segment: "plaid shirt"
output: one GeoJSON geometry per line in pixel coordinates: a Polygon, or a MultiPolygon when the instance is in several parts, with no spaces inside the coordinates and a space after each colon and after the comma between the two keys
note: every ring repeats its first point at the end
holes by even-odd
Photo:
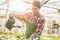
{"type": "Polygon", "coordinates": [[[38,13],[37,15],[33,15],[33,13],[31,12],[26,14],[20,15],[22,14],[18,15],[20,14],[15,14],[15,17],[19,19],[19,20],[23,20],[22,19],[29,22],[35,23],[37,25],[36,32],[34,32],[38,35],[40,35],[41,34],[44,27],[45,20],[43,16],[42,15],[38,13]]]}

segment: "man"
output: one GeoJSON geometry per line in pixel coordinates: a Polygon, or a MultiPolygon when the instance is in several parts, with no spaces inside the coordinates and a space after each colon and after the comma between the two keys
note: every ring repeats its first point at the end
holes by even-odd
{"type": "Polygon", "coordinates": [[[17,20],[22,20],[26,22],[26,34],[27,32],[26,36],[28,36],[26,38],[32,37],[30,38],[37,38],[40,34],[41,36],[42,31],[44,27],[45,20],[43,16],[39,13],[39,9],[41,8],[41,5],[39,1],[33,1],[32,8],[32,12],[31,12],[24,14],[16,14],[14,13],[15,18],[19,19],[17,20]],[[29,27],[28,28],[28,26],[29,26],[29,27]]]}

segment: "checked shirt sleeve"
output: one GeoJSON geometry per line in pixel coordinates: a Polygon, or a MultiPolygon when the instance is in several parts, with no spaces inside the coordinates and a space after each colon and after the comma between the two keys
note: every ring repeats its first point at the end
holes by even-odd
{"type": "Polygon", "coordinates": [[[37,35],[41,35],[42,32],[44,27],[45,20],[43,16],[41,14],[37,21],[37,25],[36,32],[37,35]]]}

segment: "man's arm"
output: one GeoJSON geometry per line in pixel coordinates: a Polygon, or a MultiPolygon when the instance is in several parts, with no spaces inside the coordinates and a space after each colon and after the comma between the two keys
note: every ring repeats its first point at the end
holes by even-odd
{"type": "Polygon", "coordinates": [[[34,38],[38,37],[39,34],[40,36],[44,27],[45,20],[43,16],[42,15],[39,19],[38,17],[37,23],[37,27],[35,33],[33,33],[31,37],[34,38]]]}
{"type": "Polygon", "coordinates": [[[15,12],[14,17],[17,18],[19,20],[28,21],[28,13],[24,14],[16,14],[15,12]]]}
{"type": "Polygon", "coordinates": [[[44,27],[45,20],[43,16],[42,16],[39,18],[38,19],[36,31],[36,34],[41,35],[42,32],[44,27]]]}

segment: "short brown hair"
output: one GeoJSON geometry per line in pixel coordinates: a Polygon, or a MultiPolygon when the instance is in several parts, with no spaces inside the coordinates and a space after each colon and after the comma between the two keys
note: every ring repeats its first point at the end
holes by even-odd
{"type": "Polygon", "coordinates": [[[34,5],[40,8],[41,6],[41,5],[40,1],[35,0],[34,2],[33,0],[33,5],[34,5]]]}

